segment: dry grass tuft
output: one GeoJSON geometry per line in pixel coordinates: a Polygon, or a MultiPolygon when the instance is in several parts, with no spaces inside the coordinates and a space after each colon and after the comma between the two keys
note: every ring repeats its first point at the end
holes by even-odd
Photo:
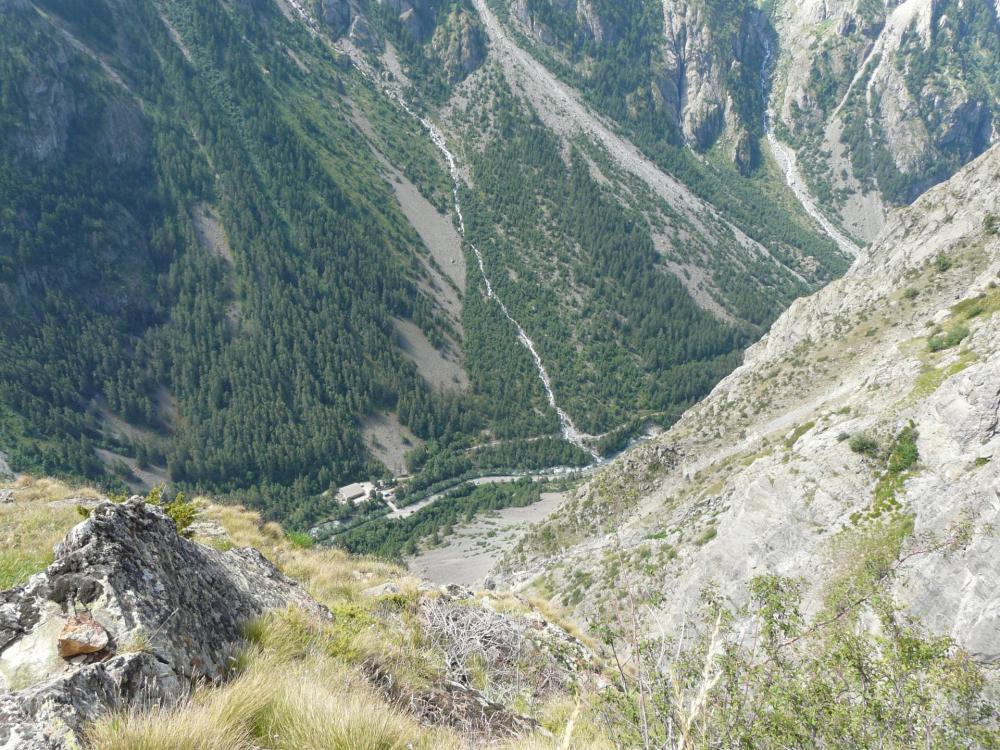
{"type": "Polygon", "coordinates": [[[94,747],[109,750],[248,750],[263,747],[279,750],[317,749],[332,750],[456,750],[461,746],[453,735],[422,727],[413,720],[384,704],[365,684],[350,671],[321,656],[293,663],[258,649],[247,655],[242,675],[223,687],[199,689],[190,701],[171,709],[158,709],[105,718],[94,725],[87,738],[94,747]]]}
{"type": "MultiPolygon", "coordinates": [[[[176,706],[145,706],[101,719],[88,729],[88,746],[106,750],[417,750],[465,750],[483,743],[447,730],[421,726],[413,716],[389,704],[364,677],[361,664],[377,663],[404,690],[416,692],[445,679],[444,655],[427,640],[420,621],[418,582],[397,566],[369,558],[354,558],[337,549],[304,548],[290,539],[276,523],[264,523],[259,514],[236,506],[221,506],[201,497],[199,520],[217,522],[227,535],[201,540],[218,547],[253,546],[332,610],[333,622],[318,622],[295,610],[273,612],[247,627],[248,642],[233,679],[224,685],[198,687],[189,699],[176,706]],[[362,595],[365,590],[392,580],[397,589],[381,596],[362,595]]],[[[75,488],[57,480],[20,477],[10,487],[16,490],[14,502],[0,506],[0,589],[18,585],[53,561],[53,547],[81,520],[75,499],[100,499],[100,493],[88,488],[75,488]]],[[[503,744],[501,750],[562,750],[567,747],[583,750],[607,746],[593,740],[593,723],[579,719],[571,705],[554,705],[544,723],[551,734],[503,744]]],[[[148,642],[141,636],[121,647],[122,651],[146,651],[148,642]]],[[[511,601],[511,608],[526,608],[525,603],[511,601]]]]}
{"type": "Polygon", "coordinates": [[[579,628],[575,622],[570,619],[549,600],[539,596],[529,596],[528,601],[532,607],[548,621],[560,627],[583,644],[595,652],[599,650],[597,642],[579,628]]]}
{"type": "Polygon", "coordinates": [[[89,488],[75,488],[57,480],[32,478],[23,476],[5,486],[15,491],[13,502],[0,505],[0,591],[24,584],[30,576],[45,569],[53,560],[53,548],[80,519],[74,503],[60,503],[71,498],[96,499],[100,494],[89,488]]]}
{"type": "Polygon", "coordinates": [[[307,549],[297,546],[288,539],[279,525],[264,522],[258,513],[240,507],[216,505],[201,497],[204,509],[202,518],[219,522],[235,545],[256,547],[286,574],[300,582],[318,600],[328,604],[345,599],[355,600],[364,589],[392,580],[404,586],[415,586],[414,582],[404,581],[406,572],[397,566],[370,558],[351,557],[341,550],[315,547],[307,549]]]}
{"type": "Polygon", "coordinates": [[[20,475],[13,482],[0,484],[0,487],[14,489],[17,500],[24,503],[55,502],[72,498],[99,499],[104,496],[97,490],[90,487],[71,486],[60,480],[49,478],[37,478],[26,475],[20,475]]]}

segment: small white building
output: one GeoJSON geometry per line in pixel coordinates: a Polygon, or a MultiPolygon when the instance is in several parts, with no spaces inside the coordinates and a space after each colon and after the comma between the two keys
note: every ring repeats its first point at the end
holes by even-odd
{"type": "Polygon", "coordinates": [[[375,483],[370,482],[358,482],[339,488],[336,494],[336,500],[343,505],[352,504],[356,506],[364,502],[370,497],[371,493],[376,491],[375,483]]]}

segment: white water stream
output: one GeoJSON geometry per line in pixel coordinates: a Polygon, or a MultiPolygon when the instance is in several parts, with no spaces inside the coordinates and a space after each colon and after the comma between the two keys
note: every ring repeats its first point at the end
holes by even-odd
{"type": "MultiPolygon", "coordinates": [[[[488,298],[496,302],[507,319],[515,328],[520,342],[530,353],[533,359],[550,407],[557,413],[563,438],[591,454],[595,460],[599,458],[598,454],[586,444],[586,440],[593,437],[584,433],[577,428],[569,414],[558,404],[550,377],[534,343],[523,327],[512,315],[503,301],[495,292],[485,267],[484,258],[478,247],[467,239],[459,192],[460,176],[454,156],[449,149],[442,133],[427,118],[419,117],[419,120],[447,161],[453,184],[454,207],[458,221],[460,233],[474,253],[486,288],[488,298]]],[[[403,107],[410,111],[404,102],[403,107]]]]}
{"type": "Polygon", "coordinates": [[[810,191],[806,182],[799,170],[795,152],[780,141],[773,132],[772,119],[768,103],[771,78],[775,61],[770,40],[765,37],[765,57],[761,71],[761,86],[764,102],[763,122],[765,135],[773,155],[783,173],[786,183],[804,210],[834,242],[843,253],[853,258],[859,257],[860,248],[842,232],[824,215],[810,191]]]}
{"type": "Polygon", "coordinates": [[[560,423],[560,431],[563,439],[589,453],[596,463],[602,461],[599,455],[587,442],[600,436],[585,434],[577,427],[570,416],[558,403],[550,376],[535,344],[524,328],[511,313],[506,305],[496,292],[486,269],[484,258],[479,248],[466,237],[466,229],[460,196],[461,177],[455,156],[450,150],[442,132],[433,122],[414,111],[396,89],[384,81],[379,81],[360,56],[351,55],[356,67],[366,77],[381,88],[383,92],[403,110],[422,125],[431,140],[446,160],[452,184],[454,210],[457,218],[459,231],[464,241],[473,251],[485,286],[488,299],[495,301],[506,318],[516,330],[518,339],[531,355],[550,407],[556,412],[560,423]]]}

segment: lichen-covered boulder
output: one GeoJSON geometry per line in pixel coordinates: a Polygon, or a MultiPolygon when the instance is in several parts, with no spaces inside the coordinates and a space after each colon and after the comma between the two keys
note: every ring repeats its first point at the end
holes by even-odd
{"type": "Polygon", "coordinates": [[[267,610],[294,606],[321,620],[330,614],[254,549],[236,549],[224,552],[181,538],[172,520],[157,508],[135,499],[123,504],[102,503],[57,546],[54,563],[23,586],[0,593],[0,748],[72,748],[82,725],[106,712],[124,708],[137,701],[169,702],[182,698],[195,682],[224,680],[241,643],[244,625],[267,610]]]}

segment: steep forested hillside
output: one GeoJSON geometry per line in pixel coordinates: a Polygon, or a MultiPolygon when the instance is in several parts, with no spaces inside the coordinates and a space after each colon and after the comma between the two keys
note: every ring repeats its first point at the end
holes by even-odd
{"type": "MultiPolygon", "coordinates": [[[[419,488],[479,470],[587,463],[585,445],[611,450],[649,419],[669,422],[735,366],[741,352],[791,299],[839,273],[845,261],[800,211],[767,164],[749,179],[712,151],[719,133],[690,145],[707,152],[707,161],[688,150],[683,112],[672,125],[660,123],[659,110],[631,104],[635,85],[615,79],[657,49],[660,23],[650,8],[618,8],[608,31],[586,39],[553,16],[552,67],[599,110],[616,117],[649,157],[639,178],[610,142],[560,127],[505,64],[484,6],[463,1],[402,3],[178,0],[4,0],[0,70],[0,338],[0,443],[16,467],[98,477],[107,482],[171,480],[241,496],[294,525],[314,522],[332,511],[331,486],[401,469],[405,452],[419,488]],[[456,157],[466,224],[458,222],[447,162],[414,112],[438,120],[456,157]],[[592,440],[537,440],[560,433],[556,405],[592,440]],[[574,72],[582,59],[595,61],[585,81],[574,72]]],[[[728,39],[749,35],[742,7],[708,19],[728,39]]],[[[758,102],[736,112],[728,131],[759,134],[758,102]]]]}
{"type": "MultiPolygon", "coordinates": [[[[394,203],[369,151],[343,116],[345,83],[332,53],[265,2],[229,9],[215,2],[114,4],[53,2],[36,7],[16,2],[5,16],[4,33],[16,54],[4,57],[4,182],[4,398],[7,429],[20,434],[14,458],[52,470],[94,473],[98,445],[167,464],[173,479],[226,487],[257,487],[276,512],[310,515],[306,499],[368,464],[357,418],[380,407],[400,407],[421,437],[477,428],[478,414],[428,387],[394,341],[392,317],[413,321],[428,339],[452,343],[457,326],[419,286],[430,275],[417,238],[394,203]],[[104,424],[110,411],[133,427],[114,445],[104,424]],[[297,59],[285,43],[294,43],[307,60],[297,59]]],[[[385,119],[404,138],[409,121],[385,119]]]]}

